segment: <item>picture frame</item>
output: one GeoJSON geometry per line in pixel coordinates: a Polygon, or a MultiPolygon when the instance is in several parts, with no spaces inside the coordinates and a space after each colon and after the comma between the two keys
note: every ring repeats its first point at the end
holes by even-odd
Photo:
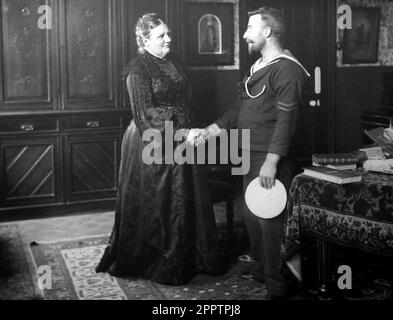
{"type": "Polygon", "coordinates": [[[378,59],[379,34],[380,22],[380,7],[352,7],[352,29],[345,29],[343,39],[343,64],[377,63],[378,59]]]}
{"type": "Polygon", "coordinates": [[[215,67],[224,69],[238,66],[238,53],[239,49],[238,32],[238,0],[218,0],[214,1],[196,0],[189,0],[184,2],[182,12],[184,17],[182,31],[183,29],[183,47],[185,62],[188,67],[203,68],[215,67]]]}

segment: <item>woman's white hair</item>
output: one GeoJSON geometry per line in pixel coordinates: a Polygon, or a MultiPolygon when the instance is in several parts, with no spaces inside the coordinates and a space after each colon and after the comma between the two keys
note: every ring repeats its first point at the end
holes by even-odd
{"type": "Polygon", "coordinates": [[[138,52],[142,54],[145,50],[144,48],[144,44],[143,40],[147,38],[149,38],[151,30],[152,29],[166,22],[156,13],[144,13],[138,20],[136,24],[135,29],[136,40],[138,47],[138,52]]]}

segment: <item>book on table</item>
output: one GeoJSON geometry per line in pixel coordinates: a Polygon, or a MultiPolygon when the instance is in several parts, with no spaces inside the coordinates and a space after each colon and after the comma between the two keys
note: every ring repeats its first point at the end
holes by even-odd
{"type": "Polygon", "coordinates": [[[386,159],[386,157],[382,149],[382,147],[374,144],[374,145],[369,146],[362,148],[359,149],[359,151],[363,152],[366,154],[367,160],[374,159],[386,159]]]}
{"type": "Polygon", "coordinates": [[[328,168],[324,166],[311,166],[309,167],[305,167],[303,174],[309,176],[319,179],[339,184],[343,184],[361,181],[363,176],[355,170],[340,170],[328,168]]]}
{"type": "Polygon", "coordinates": [[[352,170],[357,168],[357,164],[356,163],[352,164],[321,164],[313,162],[312,166],[323,166],[331,169],[344,170],[352,170]]]}
{"type": "Polygon", "coordinates": [[[313,154],[312,156],[312,162],[321,165],[342,165],[357,164],[363,161],[364,155],[364,154],[358,151],[354,151],[356,152],[344,153],[321,154],[313,154]]]}

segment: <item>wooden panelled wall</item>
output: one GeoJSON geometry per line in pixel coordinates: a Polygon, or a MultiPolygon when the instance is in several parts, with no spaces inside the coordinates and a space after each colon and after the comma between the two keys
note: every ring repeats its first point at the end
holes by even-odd
{"type": "MultiPolygon", "coordinates": [[[[336,79],[336,98],[335,102],[336,110],[336,129],[335,133],[336,149],[339,152],[344,152],[351,151],[373,142],[364,134],[363,129],[380,126],[377,122],[369,127],[365,127],[361,124],[362,112],[371,112],[377,115],[381,112],[382,107],[382,93],[383,89],[382,76],[383,72],[393,73],[393,67],[346,67],[344,68],[337,68],[336,79]]],[[[392,105],[390,114],[393,118],[393,107],[392,105]]]]}

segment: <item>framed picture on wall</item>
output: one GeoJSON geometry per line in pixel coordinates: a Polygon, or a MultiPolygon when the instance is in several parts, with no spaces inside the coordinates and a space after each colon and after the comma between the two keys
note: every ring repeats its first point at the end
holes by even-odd
{"type": "Polygon", "coordinates": [[[352,29],[344,29],[343,46],[343,64],[369,63],[374,63],[378,61],[379,30],[380,24],[380,7],[352,7],[352,29]]]}
{"type": "Polygon", "coordinates": [[[234,65],[235,57],[235,31],[238,26],[238,18],[235,18],[235,0],[224,1],[222,0],[214,1],[194,0],[184,1],[183,10],[183,46],[185,54],[185,58],[187,66],[225,66],[234,65]]]}

